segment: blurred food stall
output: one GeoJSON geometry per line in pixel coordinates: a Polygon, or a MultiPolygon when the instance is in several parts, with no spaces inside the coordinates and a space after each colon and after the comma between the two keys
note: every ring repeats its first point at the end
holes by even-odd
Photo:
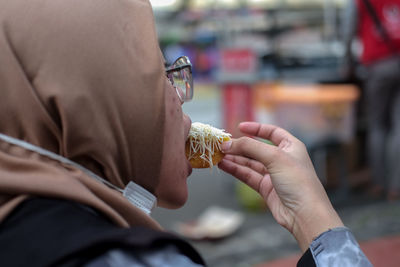
{"type": "Polygon", "coordinates": [[[359,96],[359,90],[355,85],[347,84],[291,84],[269,83],[259,83],[254,85],[254,103],[256,116],[256,120],[262,122],[275,124],[286,129],[303,141],[306,145],[311,147],[316,144],[328,139],[334,139],[345,144],[351,142],[354,137],[355,129],[355,104],[359,96]]]}
{"type": "Polygon", "coordinates": [[[184,53],[190,57],[194,66],[194,75],[198,82],[205,80],[215,81],[218,77],[218,71],[221,52],[226,48],[249,49],[255,54],[260,63],[258,67],[259,78],[268,80],[275,79],[305,79],[309,80],[334,79],[340,75],[337,70],[344,52],[344,47],[340,40],[340,17],[346,0],[285,0],[281,1],[273,0],[170,0],[166,1],[150,0],[153,4],[161,47],[166,55],[167,61],[171,61],[175,57],[184,53]]]}

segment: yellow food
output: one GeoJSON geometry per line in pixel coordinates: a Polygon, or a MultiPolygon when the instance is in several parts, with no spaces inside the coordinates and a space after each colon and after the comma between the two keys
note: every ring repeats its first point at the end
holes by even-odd
{"type": "Polygon", "coordinates": [[[186,156],[190,163],[193,168],[210,168],[219,163],[222,159],[224,155],[221,151],[221,146],[222,142],[227,141],[231,139],[231,134],[227,133],[223,130],[210,126],[210,125],[197,122],[192,124],[190,131],[189,136],[186,142],[186,156]]]}

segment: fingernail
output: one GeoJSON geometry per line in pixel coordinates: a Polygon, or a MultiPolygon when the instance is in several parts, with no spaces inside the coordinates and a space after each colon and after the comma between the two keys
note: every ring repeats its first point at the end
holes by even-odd
{"type": "Polygon", "coordinates": [[[221,145],[221,149],[223,152],[229,150],[231,148],[232,142],[233,141],[225,141],[227,142],[223,142],[221,145]]]}

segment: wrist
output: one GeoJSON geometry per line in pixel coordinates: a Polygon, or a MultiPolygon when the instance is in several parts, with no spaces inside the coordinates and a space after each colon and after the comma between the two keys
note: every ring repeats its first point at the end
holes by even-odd
{"type": "Polygon", "coordinates": [[[299,212],[296,216],[295,220],[293,224],[292,233],[296,239],[302,251],[305,252],[313,240],[317,237],[324,232],[334,228],[340,227],[344,226],[340,218],[330,203],[327,205],[319,205],[319,207],[314,206],[312,210],[299,212]]]}

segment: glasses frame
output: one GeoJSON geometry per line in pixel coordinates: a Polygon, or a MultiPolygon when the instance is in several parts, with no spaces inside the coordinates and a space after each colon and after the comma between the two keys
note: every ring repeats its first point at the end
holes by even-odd
{"type": "Polygon", "coordinates": [[[194,92],[193,83],[193,78],[192,65],[188,57],[186,56],[182,56],[178,58],[177,58],[172,65],[166,68],[165,71],[167,77],[171,83],[175,88],[180,99],[182,103],[192,100],[194,92]],[[184,81],[189,83],[189,88],[185,84],[186,88],[184,89],[174,83],[174,79],[173,75],[170,75],[174,72],[179,72],[183,70],[188,69],[190,73],[190,77],[191,77],[189,81],[184,81]],[[190,90],[190,94],[186,93],[188,89],[190,90]],[[183,64],[179,62],[183,60],[183,64]]]}

